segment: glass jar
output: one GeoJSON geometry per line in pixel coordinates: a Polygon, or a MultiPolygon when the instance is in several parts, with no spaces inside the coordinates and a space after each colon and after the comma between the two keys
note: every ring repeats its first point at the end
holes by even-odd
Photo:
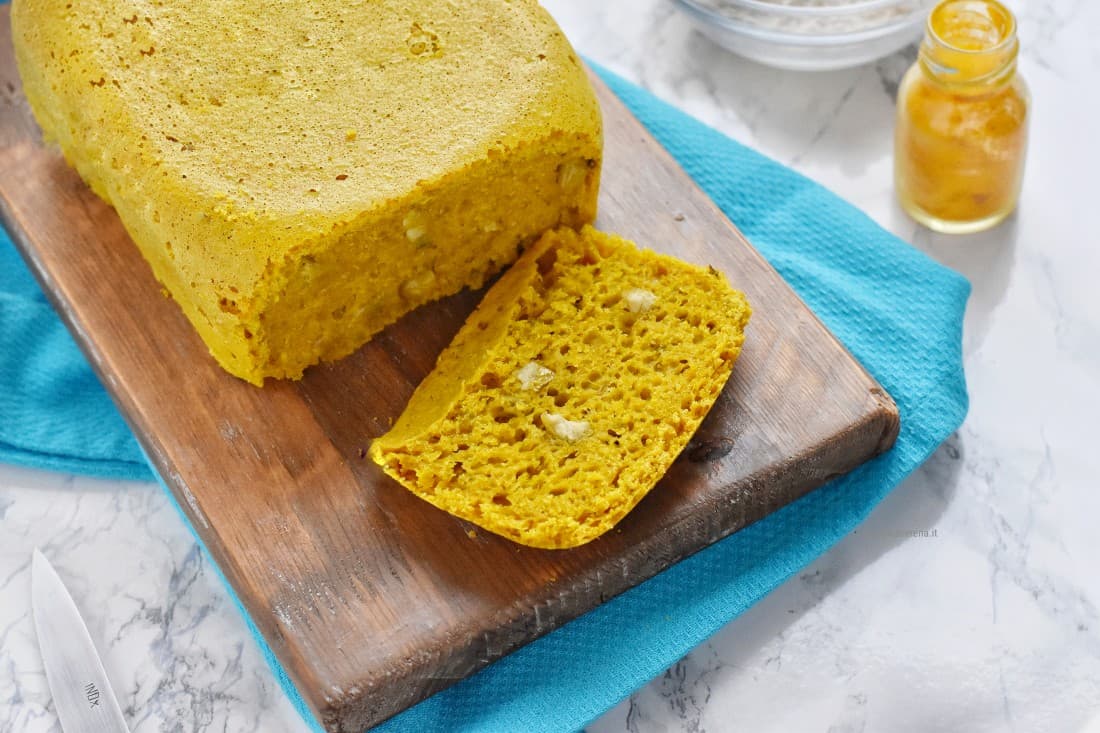
{"type": "Polygon", "coordinates": [[[1018,49],[1015,17],[997,0],[944,0],[931,11],[917,62],[908,70],[899,87],[895,136],[895,184],[901,207],[919,222],[936,231],[952,233],[976,232],[997,225],[1015,209],[1021,187],[1026,150],[1030,100],[1026,85],[1016,70],[1018,49]]]}

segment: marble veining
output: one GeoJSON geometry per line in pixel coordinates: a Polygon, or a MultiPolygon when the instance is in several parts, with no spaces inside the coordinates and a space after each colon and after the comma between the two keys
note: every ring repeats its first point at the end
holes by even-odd
{"type": "MultiPolygon", "coordinates": [[[[861,68],[815,74],[776,71],[736,58],[697,34],[666,0],[545,0],[581,53],[747,144],[803,172],[859,206],[889,230],[969,277],[974,287],[963,340],[972,407],[968,421],[852,535],[588,728],[593,733],[785,732],[1100,731],[1100,536],[1094,416],[1100,413],[1100,304],[1094,282],[1100,270],[1100,237],[1090,222],[1100,156],[1095,132],[1100,90],[1100,4],[1086,0],[1009,0],[1020,19],[1021,67],[1035,96],[1031,147],[1020,212],[993,232],[965,237],[940,237],[916,226],[893,203],[891,156],[894,94],[916,46],[861,68]]],[[[40,545],[61,573],[86,617],[133,731],[300,733],[304,725],[274,681],[231,601],[165,497],[153,485],[89,479],[0,466],[0,733],[60,732],[41,665],[29,607],[30,550],[40,545]]]]}
{"type": "Polygon", "coordinates": [[[60,731],[47,687],[29,608],[30,551],[38,545],[54,564],[84,616],[127,719],[134,731],[186,731],[297,732],[304,725],[273,679],[234,606],[176,512],[156,486],[130,482],[106,481],[5,467],[0,468],[0,658],[0,732],[60,731]]]}

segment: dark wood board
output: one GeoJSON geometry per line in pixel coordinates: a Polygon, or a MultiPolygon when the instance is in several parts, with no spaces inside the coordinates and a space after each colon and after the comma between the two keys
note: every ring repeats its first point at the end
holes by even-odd
{"type": "Polygon", "coordinates": [[[112,210],[91,193],[57,153],[44,146],[20,90],[11,49],[7,7],[0,8],[0,215],[19,248],[198,533],[302,694],[329,730],[360,732],[448,685],[892,446],[899,422],[893,402],[599,80],[594,80],[605,114],[606,150],[598,226],[659,250],[723,270],[748,296],[755,311],[735,374],[693,442],[651,494],[614,531],[587,546],[567,551],[533,550],[488,534],[433,508],[388,479],[363,455],[372,438],[385,430],[474,305],[479,294],[464,293],[412,313],[349,358],[311,369],[301,382],[271,382],[260,390],[221,372],[174,303],[161,290],[112,210]]]}

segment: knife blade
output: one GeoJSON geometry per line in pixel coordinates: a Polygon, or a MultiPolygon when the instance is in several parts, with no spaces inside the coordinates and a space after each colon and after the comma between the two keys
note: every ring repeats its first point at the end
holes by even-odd
{"type": "Polygon", "coordinates": [[[72,598],[51,564],[39,550],[35,548],[32,559],[32,603],[33,617],[47,679],[64,733],[129,733],[125,720],[89,633],[72,598]]]}

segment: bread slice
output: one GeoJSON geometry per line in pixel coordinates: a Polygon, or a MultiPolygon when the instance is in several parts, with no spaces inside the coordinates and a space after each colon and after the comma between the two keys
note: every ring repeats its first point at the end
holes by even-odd
{"type": "MultiPolygon", "coordinates": [[[[579,60],[553,20],[534,0],[382,0],[360,4],[339,0],[190,0],[183,2],[15,0],[12,10],[13,41],[26,96],[41,127],[97,194],[113,205],[144,256],[225,370],[259,385],[265,377],[298,377],[308,365],[348,354],[379,330],[419,304],[483,282],[517,257],[519,248],[556,225],[580,226],[595,216],[602,146],[599,106],[579,60]]],[[[133,274],[119,273],[120,287],[133,274]]]]}
{"type": "Polygon", "coordinates": [[[547,233],[492,287],[416,391],[393,429],[373,442],[369,455],[392,477],[435,506],[522,544],[544,548],[568,548],[590,541],[610,529],[655,485],[692,436],[726,383],[741,348],[751,309],[742,293],[732,290],[721,273],[638,248],[624,239],[586,227],[579,233],[565,228],[547,233]]]}

